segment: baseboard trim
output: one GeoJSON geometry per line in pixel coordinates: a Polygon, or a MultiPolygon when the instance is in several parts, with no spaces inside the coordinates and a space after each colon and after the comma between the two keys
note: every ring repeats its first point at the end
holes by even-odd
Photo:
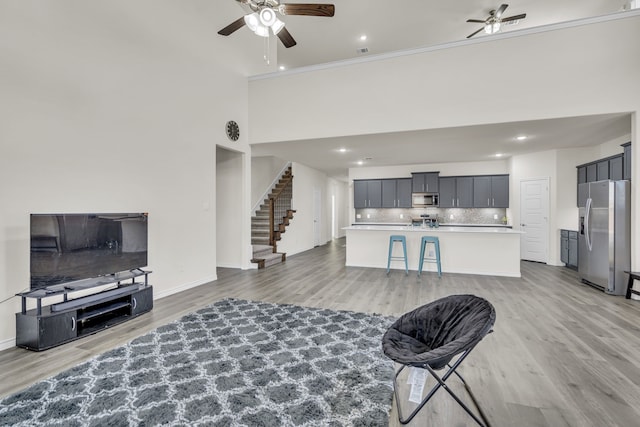
{"type": "Polygon", "coordinates": [[[7,340],[0,341],[0,351],[6,350],[12,348],[16,346],[16,341],[15,337],[11,337],[13,338],[5,339],[7,340]]]}
{"type": "MultiPolygon", "coordinates": [[[[204,284],[218,280],[217,279],[217,275],[213,275],[208,277],[195,281],[187,283],[177,287],[165,291],[159,292],[154,292],[154,300],[160,299],[165,297],[170,296],[175,294],[204,284]]],[[[154,291],[158,288],[154,287],[154,291]]]]}

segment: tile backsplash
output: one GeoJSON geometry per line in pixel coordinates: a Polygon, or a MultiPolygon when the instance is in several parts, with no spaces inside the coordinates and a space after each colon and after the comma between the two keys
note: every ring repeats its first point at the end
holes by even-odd
{"type": "Polygon", "coordinates": [[[423,214],[429,214],[431,219],[437,217],[439,224],[505,224],[506,212],[506,208],[407,208],[403,209],[399,208],[393,208],[389,209],[356,209],[356,214],[355,223],[410,223],[412,218],[418,218],[423,214]]]}

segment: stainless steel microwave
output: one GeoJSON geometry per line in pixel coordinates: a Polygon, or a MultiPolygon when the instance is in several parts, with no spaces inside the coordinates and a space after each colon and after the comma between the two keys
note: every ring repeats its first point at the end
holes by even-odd
{"type": "Polygon", "coordinates": [[[412,207],[414,208],[433,207],[437,207],[439,203],[438,199],[439,197],[438,193],[412,193],[412,207]]]}

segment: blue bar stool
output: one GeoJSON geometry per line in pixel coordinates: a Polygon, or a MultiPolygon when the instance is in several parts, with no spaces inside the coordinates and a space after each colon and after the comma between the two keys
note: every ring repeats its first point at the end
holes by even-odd
{"type": "Polygon", "coordinates": [[[408,276],[408,263],[407,259],[406,238],[404,235],[391,235],[389,243],[389,251],[388,256],[387,275],[390,271],[390,265],[392,260],[404,260],[405,266],[405,271],[408,276]],[[399,242],[402,243],[403,251],[403,256],[392,256],[393,248],[395,242],[399,242]]]}
{"type": "Polygon", "coordinates": [[[421,274],[423,267],[424,262],[436,263],[437,265],[438,276],[441,277],[441,267],[440,254],[439,241],[438,237],[427,236],[423,236],[421,240],[420,260],[419,262],[418,277],[421,274]],[[433,244],[435,248],[435,258],[429,257],[425,258],[425,249],[427,244],[433,244]]]}

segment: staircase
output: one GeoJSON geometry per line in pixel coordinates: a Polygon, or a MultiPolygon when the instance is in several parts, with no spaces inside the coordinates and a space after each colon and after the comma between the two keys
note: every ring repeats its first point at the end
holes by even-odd
{"type": "Polygon", "coordinates": [[[253,251],[252,263],[256,263],[259,269],[284,262],[287,254],[277,252],[277,241],[281,240],[281,236],[285,231],[295,211],[291,209],[292,187],[293,176],[289,165],[282,175],[251,220],[251,240],[253,251]]]}

